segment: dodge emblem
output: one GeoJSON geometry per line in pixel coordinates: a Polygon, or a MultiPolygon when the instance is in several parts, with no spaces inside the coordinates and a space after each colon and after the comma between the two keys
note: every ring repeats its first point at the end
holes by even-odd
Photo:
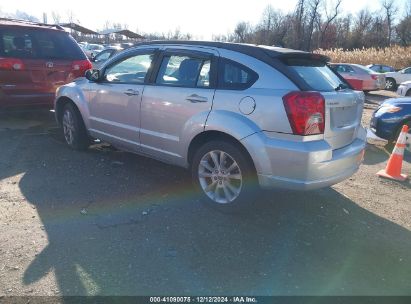
{"type": "Polygon", "coordinates": [[[53,68],[54,64],[53,62],[47,62],[46,65],[47,68],[53,68]]]}

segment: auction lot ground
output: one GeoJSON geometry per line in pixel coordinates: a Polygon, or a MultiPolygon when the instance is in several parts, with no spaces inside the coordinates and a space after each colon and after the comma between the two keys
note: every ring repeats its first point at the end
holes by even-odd
{"type": "MultiPolygon", "coordinates": [[[[45,111],[0,114],[0,296],[21,295],[300,295],[411,295],[411,182],[400,183],[380,179],[374,174],[385,166],[391,147],[378,143],[368,145],[363,166],[352,178],[330,188],[309,192],[265,191],[255,200],[255,210],[245,215],[222,214],[204,207],[195,200],[190,189],[190,178],[186,171],[145,158],[117,151],[105,145],[94,146],[88,152],[75,152],[66,147],[58,134],[52,113],[45,111]]],[[[363,121],[367,126],[373,108],[386,97],[370,93],[367,98],[363,121]]],[[[411,175],[411,154],[407,153],[403,171],[411,175]]]]}

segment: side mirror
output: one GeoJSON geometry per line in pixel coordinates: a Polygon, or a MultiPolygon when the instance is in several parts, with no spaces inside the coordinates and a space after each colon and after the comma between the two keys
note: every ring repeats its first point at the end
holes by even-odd
{"type": "Polygon", "coordinates": [[[100,74],[100,70],[96,69],[90,69],[85,72],[85,76],[88,80],[93,82],[97,82],[99,81],[101,76],[100,74]]]}

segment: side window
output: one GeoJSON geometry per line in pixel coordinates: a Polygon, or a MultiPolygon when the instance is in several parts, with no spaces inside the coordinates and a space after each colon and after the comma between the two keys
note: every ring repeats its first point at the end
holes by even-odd
{"type": "Polygon", "coordinates": [[[411,68],[408,68],[404,70],[404,73],[407,74],[411,74],[411,68]]]}
{"type": "Polygon", "coordinates": [[[227,59],[221,58],[219,66],[218,77],[218,89],[235,90],[243,90],[248,88],[252,86],[256,82],[258,78],[258,74],[245,66],[236,62],[227,59]]]}
{"type": "Polygon", "coordinates": [[[344,67],[343,65],[344,72],[347,73],[355,73],[353,68],[347,65],[345,65],[344,67]]]}
{"type": "Polygon", "coordinates": [[[157,84],[187,87],[210,87],[210,60],[178,55],[171,55],[169,56],[164,56],[156,79],[157,84]]]}
{"type": "Polygon", "coordinates": [[[120,83],[131,83],[140,84],[144,83],[147,73],[151,65],[154,55],[152,54],[144,54],[140,55],[137,55],[127,58],[115,63],[107,68],[105,71],[105,79],[107,82],[120,83]]]}

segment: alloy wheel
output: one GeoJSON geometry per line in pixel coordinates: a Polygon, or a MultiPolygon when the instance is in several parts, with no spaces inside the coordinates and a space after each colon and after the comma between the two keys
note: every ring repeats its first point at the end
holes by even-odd
{"type": "Polygon", "coordinates": [[[201,187],[205,194],[212,200],[220,204],[226,204],[232,202],[240,195],[243,183],[243,179],[240,167],[233,157],[223,151],[215,150],[209,152],[202,157],[198,167],[198,176],[201,187]]]}
{"type": "Polygon", "coordinates": [[[64,112],[62,124],[63,126],[63,131],[66,142],[70,145],[72,145],[74,141],[75,131],[75,124],[74,120],[73,115],[70,110],[67,110],[64,112]]]}
{"type": "Polygon", "coordinates": [[[386,83],[385,88],[388,90],[392,90],[394,86],[394,84],[392,80],[386,80],[386,83]]]}

